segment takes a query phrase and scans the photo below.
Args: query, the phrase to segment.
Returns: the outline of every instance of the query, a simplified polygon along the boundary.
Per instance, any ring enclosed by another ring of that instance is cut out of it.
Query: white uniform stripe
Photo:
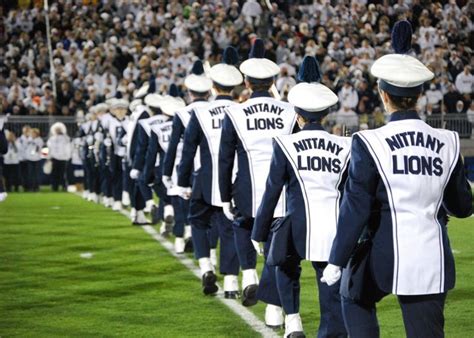
[[[285,153],[288,160],[290,160],[301,189],[302,191],[302,195],[305,205],[305,212],[306,220],[307,224],[311,224],[311,220],[309,212],[310,208],[306,188],[300,174],[296,164],[288,151],[284,145],[278,137],[273,138],[277,141],[281,148]],[[311,233],[311,225],[306,227],[307,232],[306,237],[306,257],[310,257]]]
[[[372,157],[376,160],[376,164],[380,173],[382,174],[381,177],[385,185],[389,201],[391,211],[392,223],[393,242],[394,250],[394,263],[393,278],[392,293],[397,295],[398,283],[399,259],[398,234],[398,228],[397,223],[396,210],[393,199],[392,191],[386,175],[383,169],[379,159],[371,145],[368,141],[362,134],[358,134],[364,142],[371,153]]]

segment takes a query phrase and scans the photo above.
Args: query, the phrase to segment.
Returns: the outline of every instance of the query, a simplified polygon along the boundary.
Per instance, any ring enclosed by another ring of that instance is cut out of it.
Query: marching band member
[[[191,234],[189,230],[185,235],[185,229],[187,221],[188,207],[188,203],[180,195],[181,191],[177,189],[176,168],[172,175],[173,182],[173,186],[169,188],[165,187],[162,181],[162,169],[164,157],[168,148],[171,136],[172,128],[172,119],[176,111],[184,107],[186,103],[181,98],[170,95],[162,99],[161,108],[164,115],[168,117],[167,121],[160,124],[156,124],[152,126],[152,135],[147,152],[147,165],[145,171],[147,174],[147,183],[152,183],[160,189],[162,194],[167,196],[171,203],[175,215],[174,220],[173,233],[175,236],[174,248],[176,253],[180,254],[185,252],[186,246],[186,240],[190,240]],[[180,151],[178,151],[177,158],[180,158]]]
[[[365,228],[368,227],[368,244],[364,252],[365,265],[358,264],[363,278],[353,278],[346,288],[341,287],[343,314],[348,332],[351,337],[379,337],[375,303],[390,293],[397,296],[401,309],[407,337],[444,337],[444,305],[448,291],[454,287],[455,279],[454,261],[447,233],[447,216],[468,217],[472,212],[472,191],[466,178],[460,152],[459,137],[456,132],[433,128],[421,120],[416,110],[416,103],[422,92],[424,83],[433,79],[434,74],[416,58],[404,54],[411,48],[411,26],[406,20],[396,24],[392,34],[392,43],[396,53],[383,56],[375,61],[371,69],[371,74],[378,79],[379,94],[386,110],[390,115],[390,122],[381,128],[359,132],[353,135],[349,173],[339,215],[337,233],[332,247],[328,265],[324,271],[322,280],[331,285],[341,278],[341,268],[346,266]],[[343,280],[357,276],[350,264],[344,272]]]
[[[143,211],[145,207],[145,199],[140,190],[138,184],[139,171],[133,171],[133,165],[135,160],[138,140],[138,125],[140,120],[150,117],[147,107],[142,103],[135,103],[135,108],[131,114],[127,132],[127,171],[132,181],[129,192],[131,199],[131,207],[132,207],[130,215],[134,225],[143,225],[148,224],[148,222]],[[149,84],[146,84],[136,91],[134,98],[137,100],[142,100],[147,94],[149,90]]]
[[[189,122],[193,110],[198,107],[206,106],[210,103],[207,100],[212,86],[212,82],[204,73],[203,63],[198,59],[193,65],[191,72],[186,78],[185,84],[192,102],[185,107],[177,111],[173,119],[171,138],[168,147],[163,164],[163,182],[168,189],[173,185],[171,176],[179,162],[175,160],[178,156],[178,149],[183,138],[185,129]],[[214,264],[216,260],[217,234],[214,226],[209,234],[209,238],[211,249],[211,260]],[[188,200],[192,191],[189,187],[182,195]],[[199,161],[197,156],[194,162],[194,170],[199,170]],[[185,184],[188,187],[192,184]]]
[[[122,164],[126,151],[125,147],[122,145],[121,141],[124,136],[126,124],[128,119],[126,116],[128,110],[129,102],[124,99],[118,99],[112,102],[111,108],[112,118],[109,123],[109,132],[113,150],[110,162],[111,181],[113,197],[114,201],[111,210],[118,211],[122,209],[122,196],[124,188],[123,183],[123,169]]]
[[[113,118],[110,112],[110,106],[116,99],[111,97],[107,102],[96,105],[96,112],[99,122],[99,128],[94,136],[96,141],[95,146],[98,150],[100,186],[100,190],[102,195],[102,204],[106,207],[112,207],[113,201],[111,179],[111,174],[109,167],[112,154],[112,144],[109,133],[109,126],[110,122]]]
[[[199,146],[201,166],[194,177],[190,202],[189,221],[192,227],[193,240],[196,259],[198,260],[201,271],[203,290],[204,294],[211,294],[217,292],[215,269],[211,261],[208,234],[212,224],[218,228],[220,243],[220,273],[224,275],[224,298],[238,298],[238,283],[239,263],[234,242],[232,222],[225,217],[222,211],[222,203],[220,198],[219,183],[218,160],[222,121],[229,106],[236,104],[232,99],[231,94],[234,87],[242,83],[243,79],[242,75],[235,65],[239,62],[237,51],[232,47],[228,47],[223,53],[223,62],[212,67],[209,73],[217,96],[213,102],[204,106],[195,107],[185,131],[182,157],[178,172],[178,185],[186,190],[190,189],[191,176],[193,171],[193,161]]]
[[[325,131],[320,122],[328,114],[329,108],[337,104],[338,98],[328,87],[318,83],[321,79],[317,61],[314,57],[306,56],[300,68],[297,79],[299,83],[289,91],[288,100],[294,106],[301,131],[291,135],[278,136],[274,138],[273,155],[265,191],[256,217],[251,239],[258,242],[266,242],[270,234],[274,210],[285,186],[287,197],[287,219],[278,228],[273,230],[272,249],[284,254],[284,258],[276,268],[278,290],[285,314],[285,337],[305,337],[299,312],[300,275],[301,271],[300,261],[304,259],[311,261],[317,276],[321,316],[318,337],[343,337],[347,336],[343,320],[339,292],[339,284],[329,286],[319,281],[327,264],[331,247],[336,231],[338,208],[350,153],[350,138],[332,135]]]
[[[259,283],[256,268],[256,252],[250,238],[255,216],[265,188],[265,178],[268,176],[272,151],[272,137],[288,134],[292,132],[296,124],[296,116],[293,108],[290,104],[279,101],[271,97],[269,91],[274,82],[274,78],[280,71],[279,67],[271,61],[264,58],[264,45],[262,40],[256,39],[252,47],[249,59],[240,65],[240,70],[245,76],[245,84],[252,92],[251,98],[242,104],[229,106],[223,122],[222,133],[219,155],[219,184],[224,214],[233,222],[235,241],[239,260],[243,275],[242,282],[242,305],[251,306],[257,303],[257,289],[259,289],[258,299],[269,304],[266,309],[266,324],[270,326],[283,326],[283,317],[281,309],[274,276],[274,268],[265,266],[262,275],[262,287],[258,288]],[[275,209],[274,217],[283,217],[285,213],[285,205],[282,197]],[[235,153],[238,157],[238,170],[235,182],[232,181]],[[232,206],[232,199],[235,203],[235,211]]]
[[[152,189],[145,183],[145,178],[143,174],[143,170],[145,163],[145,157],[151,134],[151,126],[155,124],[160,124],[166,121],[167,117],[163,116],[160,107],[160,101],[164,98],[159,94],[155,93],[151,93],[144,97],[144,102],[148,109],[149,117],[145,119],[140,120],[137,126],[138,130],[138,137],[137,146],[131,172],[131,176],[132,178],[136,176],[139,188],[143,197],[145,200],[145,205],[144,212],[149,213],[154,209],[155,203],[153,199]],[[170,201],[166,201],[168,205]]]

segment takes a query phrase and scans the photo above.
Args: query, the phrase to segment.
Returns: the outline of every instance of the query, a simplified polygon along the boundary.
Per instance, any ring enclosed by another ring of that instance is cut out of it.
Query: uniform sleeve
[[[192,174],[195,155],[202,138],[202,131],[198,120],[195,113],[193,112],[190,119],[189,123],[186,128],[184,134],[184,141],[183,150],[182,154],[181,161],[178,168],[178,186],[185,187],[189,186],[190,178],[191,174]]]
[[[0,154],[6,154],[8,150],[8,145],[5,134],[4,129],[0,130]]]
[[[223,120],[220,146],[219,151],[219,184],[221,196],[221,200],[224,202],[230,202],[232,198],[232,174],[234,163],[236,148],[237,148],[238,138],[237,133],[230,118],[226,115]]]
[[[144,169],[143,168],[145,183],[151,183],[153,180],[153,176],[156,159],[159,149],[158,140],[157,135],[153,132],[151,132],[151,136],[150,137],[148,146],[146,151]]]
[[[469,217],[472,213],[472,192],[471,187],[466,177],[464,166],[461,156],[459,156],[458,160],[451,176],[445,189],[443,200],[444,206],[448,213],[456,217],[461,218]]]
[[[287,160],[279,145],[274,140],[273,149],[273,153],[271,162],[269,175],[266,182],[266,186],[264,194],[256,216],[252,233],[252,239],[259,242],[263,242],[267,240],[270,230],[273,218],[274,211],[282,192],[283,187],[288,180]]]
[[[365,227],[368,223],[371,213],[372,206],[375,199],[377,185],[380,178],[375,164],[366,147],[357,135],[354,135],[351,150],[351,160],[349,166],[348,176],[340,209],[336,236],[333,243],[329,260],[329,263],[342,267],[346,265]]]
[[[172,127],[172,131],[170,140],[163,164],[163,175],[171,177],[174,167],[177,148],[181,138],[184,132],[184,127],[180,119],[176,114],[173,119]]]
[[[137,124],[138,130],[138,139],[136,147],[135,155],[132,168],[141,171],[143,170],[145,163],[145,157],[146,151],[148,146],[149,138],[145,130],[141,125],[142,124]]]

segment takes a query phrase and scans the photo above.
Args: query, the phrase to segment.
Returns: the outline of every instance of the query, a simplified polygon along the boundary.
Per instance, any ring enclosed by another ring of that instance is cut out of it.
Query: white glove
[[[138,179],[140,172],[140,171],[136,169],[132,169],[130,172],[130,178],[134,180]]]
[[[232,207],[231,202],[223,202],[223,207],[222,205],[223,212],[227,219],[231,220],[229,221],[234,221],[235,217],[235,216],[232,211]]]
[[[192,191],[191,187],[179,187],[181,192],[180,191],[180,195],[183,199],[188,200],[190,199]]]
[[[324,269],[323,273],[323,277],[321,278],[321,282],[326,283],[330,286],[336,283],[341,277],[341,268],[338,266],[332,264],[328,264],[326,268]]]
[[[263,255],[263,245],[261,245],[261,243],[254,240],[251,240],[252,243],[258,255],[261,256]]]
[[[171,177],[163,175],[162,177],[162,181],[164,185],[167,189],[171,189],[173,187],[173,183]]]
[[[5,199],[6,201],[6,199],[8,195],[6,192],[2,192],[1,194],[0,192],[0,202],[3,202]]]

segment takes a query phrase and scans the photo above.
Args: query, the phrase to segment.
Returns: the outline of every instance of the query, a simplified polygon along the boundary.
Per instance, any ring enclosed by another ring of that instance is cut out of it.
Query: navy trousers
[[[266,264],[266,258],[265,260],[257,292],[257,298],[267,304],[278,306],[282,306],[282,304],[278,292],[276,276],[276,269],[274,266],[270,266]],[[267,257],[271,244],[272,238],[272,234],[271,232],[265,244],[264,249],[264,257]]]
[[[251,239],[251,234],[254,222],[254,218],[249,218],[238,214],[233,224],[235,243],[240,264],[242,270],[252,269],[256,269],[256,252],[252,244]]]
[[[31,189],[29,177],[28,166],[28,161],[24,160],[26,161],[20,161],[20,165],[19,163],[20,169],[20,178],[22,186],[24,191],[30,191]]]
[[[112,176],[108,167],[105,164],[100,166],[100,173],[99,171],[100,177],[100,189],[103,196],[108,197],[112,197],[112,189],[111,180]]]
[[[185,210],[186,205],[189,202],[178,196],[169,196],[169,198],[173,207],[175,216],[174,218],[175,222],[173,229],[173,234],[177,237],[184,237],[184,229],[186,220],[187,210]],[[162,203],[160,199],[160,206]]]
[[[114,201],[121,201],[122,197],[123,185],[122,159],[122,157],[113,154],[110,166],[111,176],[112,193]]]
[[[341,305],[341,298],[339,294],[340,282],[330,286],[320,281],[325,267],[327,266],[327,262],[311,262],[316,273],[316,282],[319,292],[320,322],[317,338],[327,337],[342,338],[347,337],[347,333],[344,324]],[[301,259],[297,254],[292,254],[285,264],[276,268],[277,284],[279,293],[283,308],[286,314],[292,314],[299,313],[300,297],[300,283],[301,267],[300,265]]]
[[[234,233],[232,229],[232,222],[227,219],[223,213],[221,208],[207,204],[204,200],[191,199],[190,206],[189,220],[192,227],[193,244],[195,249],[195,253],[196,259],[205,257],[209,257],[211,248],[217,247],[217,241],[214,241],[215,236],[214,234],[216,229],[221,242],[219,260],[219,270],[221,274],[239,275],[239,262],[234,241]]]
[[[447,293],[412,296],[397,296],[401,309],[407,338],[440,338],[444,337],[444,306]],[[360,303],[342,296],[342,307],[345,325],[351,338],[376,338],[380,337],[380,333],[378,321],[376,313],[376,301]],[[383,291],[379,290],[372,290],[377,294],[374,298],[383,298]]]

